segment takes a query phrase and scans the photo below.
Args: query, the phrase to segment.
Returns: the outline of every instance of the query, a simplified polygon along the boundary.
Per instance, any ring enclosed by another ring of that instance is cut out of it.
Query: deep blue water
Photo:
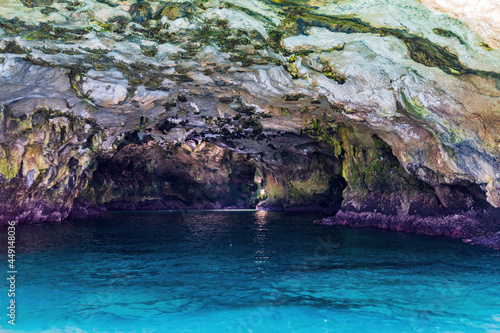
[[[374,229],[360,229],[313,225],[314,217],[265,212],[204,212],[183,213],[150,212],[109,214],[105,219],[22,226],[17,227],[18,244],[17,323],[14,330],[7,323],[7,285],[4,277],[0,286],[3,312],[0,327],[3,332],[299,332],[500,332],[500,251],[471,246],[452,239],[405,234]],[[5,249],[6,230],[2,229],[1,247]],[[6,275],[6,257],[2,256],[2,274]]]

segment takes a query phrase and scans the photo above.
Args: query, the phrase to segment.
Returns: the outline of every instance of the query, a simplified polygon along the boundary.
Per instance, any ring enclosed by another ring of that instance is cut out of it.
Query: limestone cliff
[[[258,207],[291,210],[296,209],[334,211],[341,207],[341,214],[377,213],[386,216],[451,216],[465,214],[480,225],[459,237],[480,236],[500,230],[495,221],[500,201],[500,54],[497,37],[498,21],[478,24],[484,18],[459,7],[436,5],[431,1],[400,0],[300,1],[296,0],[137,1],[0,0],[0,101],[1,105],[0,156],[0,219],[33,222],[66,219],[76,197],[81,214],[92,204],[135,208],[202,207],[245,207],[266,199]],[[195,201],[188,193],[200,193]]]

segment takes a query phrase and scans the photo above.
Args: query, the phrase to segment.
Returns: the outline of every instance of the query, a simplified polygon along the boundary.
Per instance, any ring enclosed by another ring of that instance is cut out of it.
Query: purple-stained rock
[[[478,236],[466,239],[464,239],[464,242],[469,243],[475,245],[480,245],[485,246],[499,250],[500,250],[500,231],[498,232],[490,233],[482,236]]]
[[[96,218],[100,218],[107,209],[103,206],[99,207],[95,206],[91,201],[81,198],[78,198],[74,201],[72,209],[68,216],[69,219],[75,219]]]
[[[284,211],[284,209],[283,205],[277,204],[269,204],[265,201],[261,202],[256,206],[257,211],[258,210],[265,211],[280,211],[278,212]]]
[[[470,243],[487,245],[495,248],[499,245],[493,245],[499,238],[491,237],[487,237],[483,239],[481,235],[488,235],[494,233],[500,226],[496,221],[485,221],[483,215],[473,212],[460,213],[449,215],[424,216],[410,215],[389,215],[371,212],[354,212],[341,210],[334,216],[315,221],[316,224],[329,225],[340,225],[354,227],[373,227],[391,230],[401,232],[405,232],[421,234],[433,236],[445,236],[453,238],[466,239]]]

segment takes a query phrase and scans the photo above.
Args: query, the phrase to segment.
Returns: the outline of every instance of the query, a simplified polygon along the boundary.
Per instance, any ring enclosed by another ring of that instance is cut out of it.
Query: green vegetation
[[[157,49],[156,45],[141,45],[140,47],[143,54],[148,57],[155,57],[157,53]]]
[[[455,38],[463,45],[465,45],[465,43],[461,37],[451,31],[440,28],[434,28],[433,31],[436,34],[444,37],[451,38]]]
[[[10,40],[12,41],[7,41],[6,40],[5,45],[0,51],[0,53],[23,54],[29,54],[30,52],[29,50],[19,45],[18,45],[16,41]]]
[[[22,0],[20,1],[24,4],[23,5],[29,8],[44,6],[48,6],[52,5],[53,1],[54,0]]]
[[[341,85],[345,84],[346,80],[345,76],[342,75],[334,71],[331,67],[332,66],[326,66],[323,70],[323,74],[327,77],[334,80],[336,82]]]
[[[79,40],[86,34],[93,30],[93,27],[75,28],[71,28],[56,26],[45,22],[41,22],[36,26],[30,25],[16,18],[10,20],[6,19],[0,18],[0,28],[2,28],[8,36],[22,36],[29,40],[59,40],[64,41]]]
[[[258,31],[246,31],[242,29],[231,29],[228,19],[206,20],[198,30],[186,31],[175,34],[168,32],[168,25],[161,24],[158,20],[165,17],[172,21],[183,16],[191,20],[194,15],[204,11],[203,1],[162,2],[154,14],[150,1],[139,0],[129,8],[130,18],[125,16],[112,17],[108,22],[102,22],[97,19],[91,19],[91,26],[78,27],[56,26],[51,23],[42,22],[35,26],[26,23],[17,19],[8,20],[0,18],[0,27],[10,36],[22,36],[30,40],[48,40],[77,41],[90,31],[123,33],[130,20],[144,26],[138,30],[133,28],[134,34],[159,43],[169,42],[175,45],[182,45],[187,50],[186,54],[177,54],[178,60],[194,56],[203,46],[211,44],[216,45],[224,52],[230,53],[231,60],[241,62],[244,67],[264,61],[272,62],[276,65],[284,65],[272,56],[261,57],[240,49],[237,47],[251,44],[254,50],[269,49],[286,57],[305,56],[314,51],[310,50],[298,50],[295,55],[284,49],[282,43],[284,38],[306,33],[309,27],[322,27],[334,32],[374,34],[381,36],[395,36],[407,46],[410,56],[414,61],[430,67],[437,67],[450,74],[457,75],[473,74],[500,80],[500,73],[475,70],[466,67],[454,53],[447,48],[436,44],[421,36],[410,33],[402,29],[375,27],[353,16],[333,16],[316,14],[312,11],[313,7],[298,1],[273,1],[269,3],[275,9],[277,14],[284,17],[281,24],[277,26],[268,18],[249,9],[229,3],[223,4],[226,8],[244,13],[268,25],[268,38],[264,38]],[[39,6],[43,7],[42,11],[47,15],[58,10],[51,7],[53,0],[22,0],[24,5],[31,8]],[[340,84],[344,84],[347,79],[327,65],[322,73]],[[454,32],[441,28],[434,28],[434,33],[444,37],[456,39],[464,45],[464,40]],[[292,60],[285,67],[293,78],[299,79]],[[83,1],[68,2],[68,7],[75,8],[84,5]],[[142,51],[149,57],[155,57],[156,51],[147,48]],[[114,8],[120,5],[108,0],[98,1]],[[330,50],[342,51],[343,45]],[[482,48],[491,49],[484,42]],[[125,38],[135,38],[131,35]]]
[[[236,53],[241,52],[235,49],[237,45],[247,45],[251,44],[249,33],[242,29],[230,29],[228,26],[228,21],[224,19],[219,20],[208,20],[204,22],[200,29],[196,30],[193,35],[193,40],[203,45],[211,44],[219,46],[223,52],[234,52]]]
[[[308,8],[295,8],[287,12],[286,17],[281,26],[276,29],[269,31],[268,45],[274,50],[287,55],[282,46],[282,40],[287,37],[305,33],[307,28],[312,27],[318,27],[325,28],[333,32],[354,33],[368,33],[383,36],[393,36],[399,39],[407,46],[411,58],[415,61],[429,67],[437,67],[450,74],[473,74],[500,79],[500,73],[475,70],[468,68],[461,63],[457,55],[453,53],[448,49],[438,45],[423,37],[408,33],[407,31],[393,28],[384,28],[374,27],[363,21],[357,18],[346,16],[328,16],[311,13]],[[435,29],[435,33],[457,38],[461,41],[459,37],[451,32],[440,29]],[[332,78],[341,80],[343,79],[333,75]]]
[[[46,7],[42,9],[41,8],[40,12],[45,15],[50,15],[50,14],[55,12],[59,12],[60,11],[56,8],[50,7]]]
[[[159,19],[163,16],[166,16],[170,21],[183,17],[187,17],[195,12],[195,6],[190,2],[167,2],[162,6],[158,9],[154,16],[155,19]]]
[[[400,95],[403,101],[406,110],[412,115],[420,119],[425,120],[429,120],[429,115],[430,117],[431,113],[428,109],[424,107],[420,100],[416,97],[408,98],[405,93],[401,90]]]
[[[152,19],[153,14],[151,6],[148,1],[140,1],[142,2],[137,2],[135,3],[131,6],[129,11],[132,19],[132,21],[139,23],[144,23],[151,19]]]
[[[363,197],[370,193],[385,192],[392,192],[400,190],[407,190],[428,188],[428,185],[416,178],[409,175],[400,164],[398,160],[393,154],[390,146],[378,137],[370,134],[362,134],[354,132],[352,128],[344,127],[340,127],[339,131],[342,141],[342,147],[344,151],[344,155],[342,176],[348,184],[347,191],[351,194]],[[352,142],[362,142],[363,144],[353,145]]]
[[[284,100],[287,101],[298,101],[300,99],[305,98],[305,95],[303,94],[288,94],[290,95],[285,95]]]
[[[335,157],[339,157],[342,153],[341,141],[338,133],[339,125],[335,124],[331,118],[326,115],[324,121],[316,118],[312,119],[306,127],[300,131],[300,133],[308,136],[320,142],[325,142],[331,145],[334,149],[334,153]]]
[[[286,116],[290,116],[291,114],[288,108],[282,107],[281,108],[281,115]]]

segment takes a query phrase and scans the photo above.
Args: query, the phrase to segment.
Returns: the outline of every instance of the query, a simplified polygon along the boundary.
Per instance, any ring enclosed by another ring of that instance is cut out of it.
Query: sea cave
[[[475,6],[456,0],[215,0],[163,1],[135,0],[0,0],[0,223],[6,271],[4,304],[7,309],[0,327],[7,332],[484,332],[500,331],[500,91],[500,6],[493,0],[479,0]]]

